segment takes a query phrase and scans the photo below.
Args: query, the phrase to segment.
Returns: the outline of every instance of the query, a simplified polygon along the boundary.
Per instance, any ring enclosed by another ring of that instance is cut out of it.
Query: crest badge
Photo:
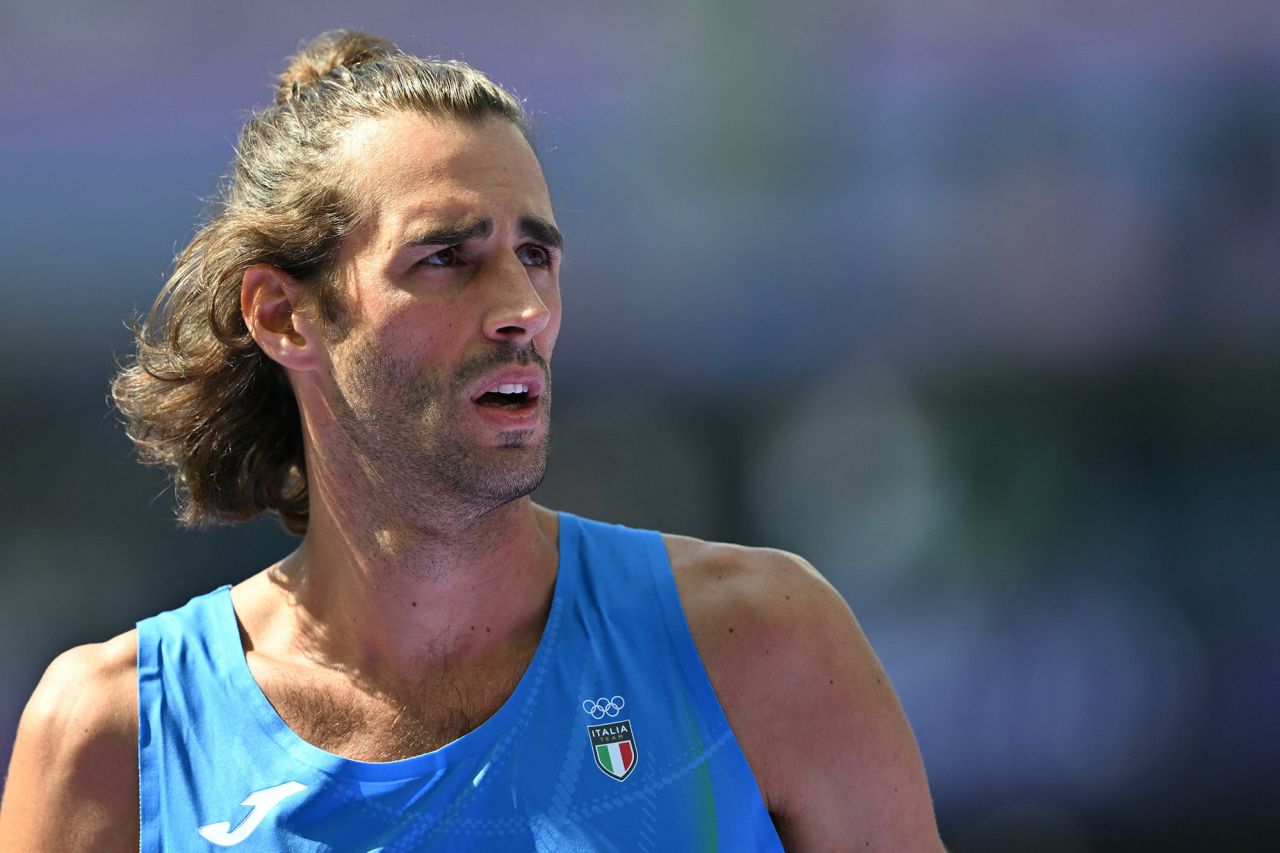
[[[619,696],[584,701],[583,710],[596,719],[603,720],[600,724],[587,726],[593,757],[597,767],[608,776],[617,781],[625,781],[636,767],[638,755],[632,725],[629,719],[619,720],[605,719],[619,716],[626,700]]]

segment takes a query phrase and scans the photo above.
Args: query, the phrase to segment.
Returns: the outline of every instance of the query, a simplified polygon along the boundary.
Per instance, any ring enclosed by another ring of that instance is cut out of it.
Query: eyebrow
[[[402,243],[406,247],[460,244],[472,239],[486,238],[493,232],[493,220],[486,218],[468,218],[449,223],[431,227],[427,230],[416,233]]]
[[[557,249],[562,249],[564,242],[563,236],[557,227],[541,217],[531,216],[524,216],[519,221],[520,234]]]
[[[415,234],[404,241],[403,247],[457,245],[473,239],[482,239],[490,236],[495,228],[490,218],[476,217],[431,227]],[[539,216],[525,216],[518,221],[520,235],[526,237],[560,250],[564,244],[563,236],[556,226]]]

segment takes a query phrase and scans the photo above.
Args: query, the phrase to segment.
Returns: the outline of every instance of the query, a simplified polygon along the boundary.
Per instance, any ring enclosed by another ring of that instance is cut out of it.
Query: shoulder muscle
[[[105,643],[78,647],[60,655],[48,668],[24,710],[19,726],[0,810],[0,850],[110,851],[138,849],[138,791],[136,666],[136,633],[130,632]]]
[[[749,761],[788,849],[940,850],[924,769],[915,740],[888,678],[845,602],[831,585],[804,559],[779,551],[707,543],[669,536],[667,542],[682,601],[698,648],[725,712]]]

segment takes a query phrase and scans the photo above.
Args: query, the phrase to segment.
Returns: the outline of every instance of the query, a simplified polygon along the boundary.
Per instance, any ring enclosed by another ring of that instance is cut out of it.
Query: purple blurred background
[[[1266,850],[1280,828],[1280,577],[1280,11],[1273,0],[1118,2],[727,2],[637,4],[479,2],[447,9],[420,3],[115,3],[5,1],[0,7],[0,288],[10,315],[0,349],[4,513],[0,517],[0,765],[26,698],[47,661],[68,645],[107,638],[147,615],[256,570],[292,546],[270,521],[205,534],[176,531],[163,475],[140,468],[104,398],[113,360],[130,349],[123,321],[149,305],[230,158],[236,130],[301,39],[339,25],[388,34],[409,51],[467,59],[528,99],[567,247],[553,468],[539,498],[550,505],[641,526],[792,549],[809,557],[844,593],[891,673],[919,739],[951,850]]]

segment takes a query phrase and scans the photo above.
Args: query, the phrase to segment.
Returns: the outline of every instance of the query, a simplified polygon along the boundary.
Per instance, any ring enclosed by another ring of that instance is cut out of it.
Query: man
[[[220,209],[182,254],[138,341],[138,357],[112,388],[143,458],[172,468],[188,523],[243,519],[269,510],[303,538],[298,550],[240,584],[207,595],[103,644],[72,649],[49,666],[20,723],[0,819],[3,850],[266,849],[311,850],[775,850],[940,850],[920,754],[890,685],[844,602],[803,559],[787,554],[617,528],[549,511],[528,499],[547,463],[551,359],[560,324],[561,237],[519,102],[466,65],[419,60],[363,33],[326,33],[301,51],[281,80],[275,104],[247,123]]]

